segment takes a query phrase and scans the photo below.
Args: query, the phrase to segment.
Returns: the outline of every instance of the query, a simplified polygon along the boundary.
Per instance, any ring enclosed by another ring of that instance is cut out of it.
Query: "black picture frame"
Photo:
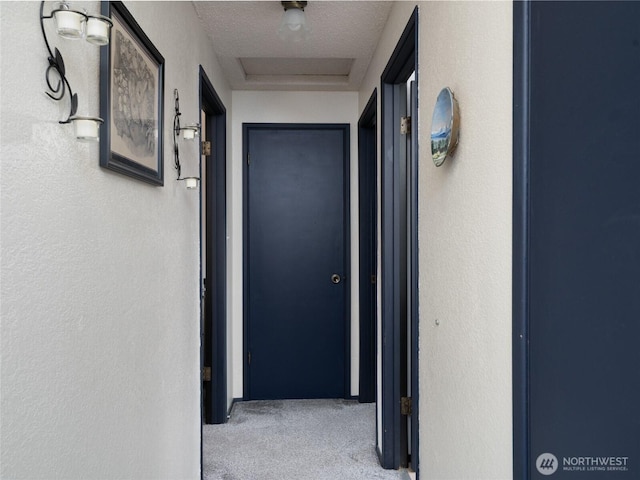
[[[164,84],[164,58],[121,1],[102,1],[101,6],[102,15],[110,17],[113,23],[110,44],[100,52],[100,114],[104,121],[100,134],[100,166],[157,186],[164,186],[163,151]]]

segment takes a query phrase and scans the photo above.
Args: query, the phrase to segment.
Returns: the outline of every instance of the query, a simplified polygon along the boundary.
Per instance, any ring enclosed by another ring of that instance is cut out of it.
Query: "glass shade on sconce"
[[[110,31],[112,24],[110,18],[100,15],[90,15],[85,12],[71,9],[68,4],[63,2],[59,6],[59,8],[51,12],[56,24],[56,31],[59,36],[69,39],[79,39],[84,37],[87,41],[95,45],[102,46],[109,44]]]
[[[111,20],[107,17],[97,15],[93,16],[87,16],[86,27],[86,40],[94,45],[103,46],[109,44],[110,31],[112,24]]]
[[[71,39],[77,39],[82,38],[86,18],[84,14],[78,11],[69,9],[68,4],[61,4],[60,9],[56,10],[52,13],[56,24],[56,30],[58,35],[64,38]]]
[[[89,142],[97,142],[99,139],[99,127],[104,121],[100,118],[96,117],[74,116],[69,119],[73,124],[75,135],[78,140]]]
[[[188,189],[196,189],[198,185],[199,178],[195,177],[187,177],[183,180],[185,180],[187,190]]]
[[[199,124],[192,124],[182,128],[181,129],[183,133],[183,138],[187,140],[193,140],[199,133]]]
[[[198,187],[198,183],[200,179],[199,177],[182,177],[184,178],[179,178],[176,180],[180,181],[184,181],[185,183],[186,189],[190,190],[194,190]]]

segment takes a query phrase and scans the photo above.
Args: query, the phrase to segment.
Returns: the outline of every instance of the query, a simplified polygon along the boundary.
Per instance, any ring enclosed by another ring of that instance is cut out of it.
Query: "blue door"
[[[343,398],[347,393],[348,344],[347,297],[348,167],[349,127],[344,125],[244,125],[246,164],[245,171],[246,203],[245,222],[245,399],[326,398]]]
[[[595,480],[640,478],[640,41],[640,2],[547,2],[543,1],[530,4],[528,40],[524,42],[529,70],[520,87],[527,87],[529,163],[515,166],[528,171],[529,193],[527,200],[525,183],[516,186],[516,199],[525,192],[525,219],[524,256],[514,261],[516,268],[524,258],[523,284],[529,283],[523,303],[529,326],[514,337],[517,352],[521,344],[528,357],[528,373],[519,378],[528,390],[515,405],[528,406],[523,435],[515,445],[525,445],[527,460],[523,465],[519,456],[525,452],[516,447],[516,478]]]

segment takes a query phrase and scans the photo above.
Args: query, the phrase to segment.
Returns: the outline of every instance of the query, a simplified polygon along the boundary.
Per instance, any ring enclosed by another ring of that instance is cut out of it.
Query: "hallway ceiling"
[[[257,1],[194,1],[195,8],[211,41],[221,67],[233,90],[294,90],[319,91],[358,90],[384,27],[393,2],[385,1],[338,1],[310,0],[305,10],[308,22],[312,30],[308,40],[298,43],[286,43],[276,34],[284,9],[278,0]]]

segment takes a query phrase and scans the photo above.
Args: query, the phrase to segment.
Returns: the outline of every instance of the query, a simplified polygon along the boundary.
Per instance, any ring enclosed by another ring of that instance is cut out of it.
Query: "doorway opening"
[[[360,347],[359,376],[359,402],[364,403],[376,402],[378,380],[377,375],[377,290],[378,209],[377,180],[378,157],[377,152],[377,90],[374,90],[358,122],[358,160],[359,190],[358,194],[359,216],[359,305],[360,319],[359,323]]]
[[[378,448],[382,465],[389,470],[407,466],[418,473],[418,320],[417,195],[418,123],[417,112],[418,7],[416,7],[382,75],[382,155],[381,180],[382,328],[381,334],[386,341],[382,344],[382,391],[381,414],[382,425]]]
[[[199,72],[200,84],[200,107],[202,127],[201,162],[201,288],[202,316],[201,320],[202,422],[208,424],[225,422],[227,418],[227,372],[226,279],[227,275],[226,262],[226,110],[201,65]]]

